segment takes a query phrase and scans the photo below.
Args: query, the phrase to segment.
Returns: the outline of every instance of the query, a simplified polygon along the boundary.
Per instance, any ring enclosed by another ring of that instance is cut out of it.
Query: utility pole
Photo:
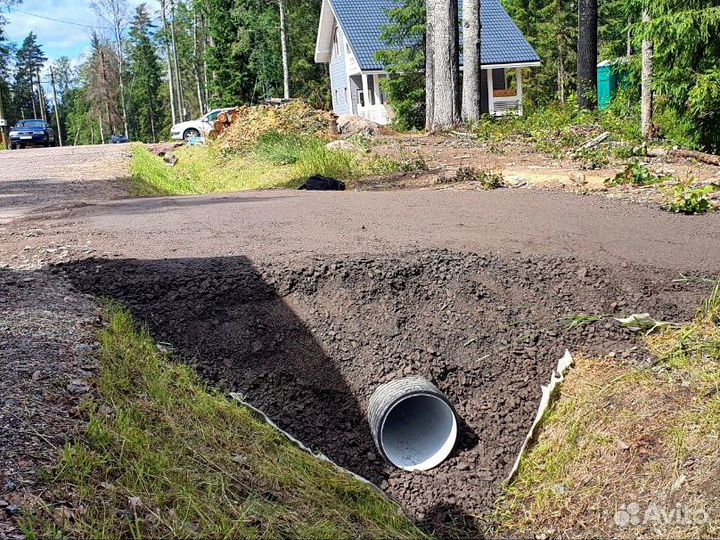
[[[9,149],[9,139],[7,121],[5,117],[4,110],[4,106],[1,93],[0,95],[0,143],[5,149]]]
[[[54,70],[53,66],[51,64],[50,68],[51,80],[55,113],[57,128],[56,135],[59,146],[63,147],[63,142],[60,122],[58,101],[55,83]]]
[[[31,98],[33,109],[33,119],[37,119],[38,118],[37,109],[35,103],[35,93],[33,75],[31,71],[30,76],[30,88]]]
[[[38,98],[41,116],[41,119],[47,122],[47,111],[42,86],[42,82],[40,76],[39,68],[36,68],[36,73],[38,85]]]

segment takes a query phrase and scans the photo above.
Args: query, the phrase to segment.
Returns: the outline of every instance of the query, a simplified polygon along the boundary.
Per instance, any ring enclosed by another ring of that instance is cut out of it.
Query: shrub
[[[471,167],[462,167],[455,172],[454,176],[448,177],[443,176],[439,178],[436,183],[441,184],[447,184],[465,182],[479,182],[481,186],[484,190],[494,190],[505,186],[505,181],[502,172],[498,171],[480,171]]]
[[[626,166],[625,170],[611,179],[607,179],[605,183],[609,186],[627,185],[642,186],[646,186],[655,184],[672,179],[669,177],[656,175],[650,171],[646,165],[638,160],[632,162]]]
[[[676,186],[667,189],[664,193],[664,203],[663,208],[672,212],[686,214],[690,215],[706,213],[715,209],[714,205],[709,196],[716,190],[713,186],[707,186],[699,188],[693,188],[694,178],[690,177]]]

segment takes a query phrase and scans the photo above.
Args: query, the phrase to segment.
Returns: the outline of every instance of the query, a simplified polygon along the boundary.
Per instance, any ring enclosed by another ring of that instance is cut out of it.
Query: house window
[[[364,91],[358,89],[357,94],[359,107],[365,107],[365,98]]]

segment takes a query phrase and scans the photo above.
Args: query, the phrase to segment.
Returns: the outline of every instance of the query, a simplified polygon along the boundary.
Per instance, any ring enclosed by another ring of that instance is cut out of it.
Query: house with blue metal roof
[[[350,114],[363,116],[381,124],[389,123],[391,114],[379,81],[389,76],[384,67],[376,58],[376,52],[390,48],[381,39],[383,30],[390,22],[388,12],[398,6],[398,0],[323,0],[315,53],[315,62],[329,64],[333,108],[337,115]],[[512,112],[522,115],[522,68],[540,66],[540,59],[498,0],[482,0],[482,112],[498,116]],[[517,70],[513,81],[509,75],[509,70]]]

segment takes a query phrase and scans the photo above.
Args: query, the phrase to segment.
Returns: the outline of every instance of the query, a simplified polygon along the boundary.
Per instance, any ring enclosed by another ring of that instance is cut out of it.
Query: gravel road
[[[553,312],[559,305],[567,316],[596,309],[617,310],[646,306],[668,316],[688,317],[709,286],[697,277],[714,277],[720,269],[720,215],[678,216],[647,206],[596,197],[522,189],[487,192],[428,191],[312,193],[279,191],[178,198],[132,199],[127,198],[128,147],[103,147],[41,149],[0,153],[0,362],[12,370],[11,377],[0,377],[0,424],[4,429],[0,457],[0,537],[18,534],[13,523],[33,494],[43,492],[32,471],[51,462],[55,450],[77,426],[77,408],[95,368],[93,334],[96,314],[85,293],[99,293],[127,301],[139,317],[153,323],[155,334],[174,339],[197,336],[184,346],[184,353],[206,359],[201,367],[210,379],[232,387],[244,378],[231,371],[261,351],[283,351],[278,340],[295,334],[346,382],[349,391],[337,395],[361,411],[360,395],[374,384],[376,372],[360,367],[354,347],[387,336],[392,369],[373,359],[389,377],[420,367],[436,378],[437,356],[426,351],[443,346],[442,338],[479,317],[478,309],[497,310],[504,334],[492,325],[482,329],[500,350],[526,335],[513,325],[530,317],[534,337],[552,324],[557,326],[542,353],[554,361],[561,346],[563,325]],[[445,509],[435,518],[431,508],[448,503],[417,495],[431,484],[390,475],[384,487],[407,503],[418,500],[417,515],[445,521]],[[464,496],[472,504],[459,510],[476,514],[485,510],[502,472],[499,468],[475,479],[490,486]],[[610,328],[588,336],[597,352],[611,343],[620,353],[638,345]],[[285,313],[286,325],[278,338],[269,315],[261,332],[237,313]],[[230,341],[222,321],[236,321],[248,338],[237,350],[222,349]],[[535,403],[512,403],[522,416],[507,419],[518,433],[524,433],[524,418],[532,415]],[[377,272],[392,274],[397,267],[407,269],[396,287],[371,280]],[[459,400],[470,399],[474,387],[470,378],[448,391]],[[514,353],[518,384],[523,383],[527,349]],[[368,472],[350,456],[338,458],[379,481],[383,472],[375,465]],[[514,438],[499,449],[508,460],[519,439]],[[469,463],[493,463],[492,454],[478,454]],[[403,287],[412,288],[415,305],[404,304]],[[176,332],[176,312],[188,318],[182,332]],[[89,281],[112,261],[113,274]],[[256,291],[269,308],[252,306],[257,299],[245,290]],[[447,373],[454,373],[456,358],[448,352]],[[415,351],[413,341],[438,340]],[[373,374],[372,380],[352,378],[347,373]],[[349,289],[334,285],[347,279],[358,283]],[[544,381],[548,365],[531,372]],[[243,287],[241,276],[252,276],[254,287]],[[349,279],[326,268],[348,269]],[[432,277],[444,272],[449,288]],[[445,497],[440,483],[428,491]],[[475,288],[464,290],[468,283],[471,267]],[[271,343],[252,341],[253,331]],[[424,264],[423,253],[431,253],[433,264]],[[498,400],[498,414],[510,414]],[[494,270],[490,277],[482,269],[485,264]],[[689,278],[683,283],[673,283],[682,274]],[[342,316],[346,322],[329,332]],[[213,346],[202,351],[203,338]],[[455,315],[444,319],[449,305]],[[208,365],[222,356],[224,364]],[[361,320],[369,328],[353,328]]]
[[[129,146],[124,144],[97,146],[41,148],[30,148],[23,150],[0,152],[0,224],[25,216],[38,209],[52,207],[57,208],[82,202],[87,203],[118,198],[126,195]]]

